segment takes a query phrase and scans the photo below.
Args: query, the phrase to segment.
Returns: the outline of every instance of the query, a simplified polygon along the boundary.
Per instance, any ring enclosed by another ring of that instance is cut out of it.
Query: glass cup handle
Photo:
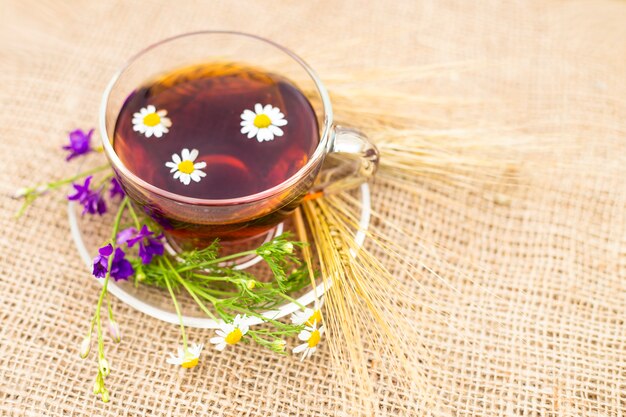
[[[341,126],[335,126],[333,144],[328,154],[317,184],[313,189],[313,195],[318,196],[324,194],[330,194],[348,189],[354,188],[373,177],[379,165],[379,152],[376,146],[367,138],[365,134],[355,129]]]

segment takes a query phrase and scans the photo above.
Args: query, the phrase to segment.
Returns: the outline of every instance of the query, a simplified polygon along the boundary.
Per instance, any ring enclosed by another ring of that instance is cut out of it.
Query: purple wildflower
[[[110,193],[110,198],[112,199],[118,196],[122,199],[125,195],[125,193],[121,186],[119,182],[116,178],[112,178],[111,181],[111,187],[109,191]]]
[[[83,214],[87,212],[90,214],[97,214],[101,215],[107,212],[106,204],[100,192],[92,192],[83,204],[84,205]]]
[[[146,239],[146,242],[141,242],[139,248],[139,255],[142,260],[142,264],[149,264],[154,256],[157,255],[161,256],[164,252],[164,246],[161,240],[164,236],[162,234],[154,238],[150,237]]]
[[[119,248],[116,248],[113,260],[111,271],[111,276],[117,281],[122,279],[127,280],[134,272],[133,268],[130,262],[125,258],[125,254],[123,250]]]
[[[113,248],[111,244],[109,244],[99,249],[99,255],[94,259],[93,266],[93,275],[97,278],[104,278],[108,269],[108,260],[109,256],[113,253]]]
[[[163,236],[162,234],[154,237],[154,233],[150,231],[146,225],[143,225],[140,231],[136,232],[135,236],[129,239],[126,239],[126,242],[129,247],[132,247],[139,242],[139,255],[143,264],[149,264],[155,255],[163,255],[164,251],[164,246],[162,242]]]
[[[90,187],[90,183],[93,177],[93,176],[86,177],[83,185],[73,183],[72,185],[74,188],[76,193],[73,195],[69,195],[68,198],[70,200],[77,200],[80,202],[84,201],[88,197],[91,192]]]
[[[102,215],[107,211],[106,204],[101,193],[102,190],[95,191],[90,189],[90,183],[93,177],[88,175],[82,185],[78,184],[72,184],[75,190],[75,194],[68,196],[68,200],[77,201],[84,207],[82,214],[89,213]]]
[[[121,279],[128,279],[134,272],[131,264],[125,257],[125,252],[121,249],[117,247],[113,253],[113,246],[109,244],[99,249],[99,255],[94,259],[93,268],[93,275],[98,278],[105,278],[108,270],[109,257],[113,254],[113,258],[112,262],[110,275],[117,281]]]
[[[77,129],[69,133],[70,144],[62,147],[64,149],[70,151],[70,155],[65,159],[68,161],[78,156],[83,155],[92,151],[91,144],[90,146],[91,137],[95,129],[90,130],[86,133],[80,129]]]
[[[121,245],[126,243],[137,234],[137,230],[133,227],[129,227],[129,228],[123,230],[118,233],[116,240],[118,245]]]
[[[153,232],[150,231],[147,225],[143,225],[140,231],[135,234],[135,236],[127,240],[127,243],[129,247],[133,247],[136,243],[141,241],[145,238],[149,237],[153,235]]]

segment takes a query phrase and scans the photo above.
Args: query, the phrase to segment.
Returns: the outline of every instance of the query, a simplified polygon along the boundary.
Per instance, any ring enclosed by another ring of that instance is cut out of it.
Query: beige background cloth
[[[349,409],[324,347],[308,363],[245,345],[219,354],[208,348],[200,366],[188,372],[165,364],[165,356],[178,342],[178,330],[115,302],[123,333],[123,343],[109,347],[111,404],[101,404],[91,393],[95,362],[79,360],[77,351],[100,288],[86,272],[70,239],[63,193],[41,199],[20,221],[11,218],[21,203],[10,198],[16,188],[72,174],[77,167],[63,162],[62,146],[70,129],[95,127],[101,93],[114,71],[136,50],[173,34],[202,29],[242,30],[268,37],[294,50],[324,76],[366,68],[474,66],[472,71],[439,71],[418,86],[424,94],[451,102],[443,128],[454,130],[470,127],[498,128],[503,138],[522,137],[529,140],[528,157],[534,168],[523,171],[525,185],[504,198],[454,185],[415,184],[422,192],[412,196],[381,181],[374,189],[374,203],[390,218],[427,243],[446,248],[445,262],[418,251],[417,240],[402,242],[438,270],[446,282],[433,279],[421,283],[445,305],[449,323],[421,321],[435,359],[427,377],[442,401],[431,414],[486,416],[568,415],[621,416],[626,409],[626,195],[624,153],[626,146],[626,2],[616,1],[571,2],[431,1],[361,1],[283,2],[63,1],[56,2],[4,0],[0,5],[0,228],[0,415],[85,415],[346,416]],[[418,415],[384,372],[376,378],[377,415]],[[415,108],[417,122],[427,118],[436,100]],[[193,340],[208,340],[211,332],[192,330]],[[408,303],[407,316],[423,313]],[[414,305],[421,303],[415,283]],[[376,346],[366,348],[375,358]]]

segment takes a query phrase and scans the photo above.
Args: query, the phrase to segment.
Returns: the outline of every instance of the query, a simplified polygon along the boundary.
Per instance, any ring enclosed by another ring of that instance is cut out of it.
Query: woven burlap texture
[[[110,346],[112,399],[105,405],[90,394],[95,363],[78,359],[78,350],[100,286],[90,279],[71,242],[62,193],[40,200],[20,221],[12,218],[20,203],[10,197],[17,188],[73,174],[77,166],[65,164],[60,148],[70,129],[96,126],[101,93],[110,77],[126,58],[144,46],[171,35],[199,29],[245,30],[273,39],[304,57],[321,74],[350,74],[351,69],[449,66],[473,70],[444,71],[419,85],[422,95],[438,98],[416,108],[416,121],[426,119],[436,104],[447,99],[446,129],[498,128],[503,138],[526,138],[529,169],[521,170],[520,186],[505,195],[495,187],[469,188],[449,183],[416,182],[414,194],[381,180],[374,185],[374,206],[415,239],[388,231],[443,277],[419,282],[444,306],[449,322],[418,320],[433,356],[427,378],[443,402],[432,410],[415,410],[382,369],[374,369],[377,415],[469,415],[473,416],[554,415],[622,416],[626,406],[626,186],[624,182],[626,139],[626,3],[613,1],[575,2],[428,1],[314,2],[16,1],[0,3],[0,164],[1,168],[0,307],[0,414],[35,416],[99,415],[122,416],[172,415],[259,416],[345,416],[351,410],[324,346],[310,362],[277,355],[249,345],[219,353],[208,349],[200,366],[188,372],[165,364],[165,355],[179,343],[179,330],[115,302],[123,331],[123,343]],[[415,281],[406,285],[417,290],[403,302],[407,318],[424,313]],[[211,332],[192,330],[194,340],[208,340]],[[420,245],[445,248],[437,257]],[[358,87],[371,87],[366,79],[358,78]],[[365,348],[376,358],[376,345]]]

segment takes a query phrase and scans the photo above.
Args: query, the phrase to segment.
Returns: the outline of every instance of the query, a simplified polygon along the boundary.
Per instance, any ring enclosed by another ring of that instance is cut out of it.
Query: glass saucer
[[[179,325],[179,320],[172,305],[171,299],[166,291],[153,287],[140,284],[136,285],[131,281],[116,281],[111,280],[108,285],[109,292],[123,302],[148,315],[165,322]],[[89,273],[91,272],[93,260],[98,248],[110,232],[110,222],[105,221],[96,226],[96,222],[93,217],[81,216],[79,211],[80,207],[70,200],[68,206],[68,219],[73,239],[79,254]],[[371,209],[369,184],[364,183],[354,192],[359,194],[360,205],[359,228],[354,231],[356,244],[361,247],[365,240],[370,221]],[[196,307],[192,300],[183,299],[179,300],[183,311],[183,322],[185,326],[197,328],[218,328],[222,321],[209,318]],[[310,305],[332,285],[331,281],[327,280],[326,285],[320,280],[314,288],[309,287],[296,299],[299,304],[306,306]],[[264,312],[263,316],[269,319],[278,319],[287,316],[301,308],[294,302],[283,305],[275,309]],[[234,266],[236,269],[245,270],[258,268],[262,259],[256,256]],[[268,240],[286,231],[291,229],[290,221],[286,221],[278,226],[268,235]],[[264,322],[258,317],[249,317],[247,323],[250,327]],[[94,278],[98,283],[103,284],[103,280]],[[352,251],[351,255],[355,258],[358,254]]]

